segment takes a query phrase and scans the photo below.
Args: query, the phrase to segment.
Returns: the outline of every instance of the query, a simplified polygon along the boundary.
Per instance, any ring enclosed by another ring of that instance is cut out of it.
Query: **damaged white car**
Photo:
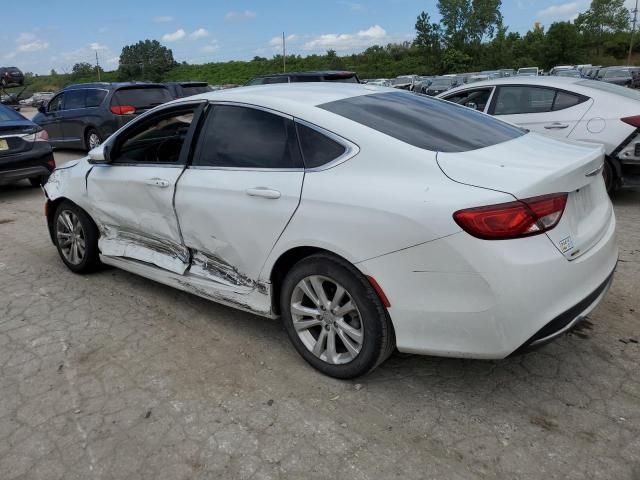
[[[617,260],[614,213],[602,180],[603,149],[542,137],[459,105],[391,89],[363,85],[286,84],[218,91],[166,104],[138,117],[84,159],[57,168],[46,185],[48,229],[64,263],[74,272],[88,272],[103,262],[224,304],[271,318],[281,316],[295,348],[311,365],[331,376],[348,378],[364,374],[383,362],[395,348],[405,352],[456,357],[501,358],[547,341],[568,330],[595,307],[607,291]]]

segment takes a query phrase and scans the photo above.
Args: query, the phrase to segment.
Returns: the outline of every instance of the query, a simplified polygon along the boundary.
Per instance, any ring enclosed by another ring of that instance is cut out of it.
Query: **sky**
[[[252,59],[255,55],[269,57],[282,51],[282,31],[286,34],[287,54],[323,53],[332,48],[342,55],[364,50],[368,46],[413,39],[416,16],[425,9],[434,21],[439,21],[436,0],[352,0],[295,1],[291,0],[252,1],[178,0],[113,0],[96,4],[83,0],[31,0],[26,8],[21,2],[10,1],[2,7],[2,29],[0,33],[0,66],[16,66],[25,71],[43,74],[53,69],[59,72],[69,72],[74,64],[81,61],[95,63],[96,52],[100,63],[107,71],[117,68],[119,54],[123,46],[145,39],[155,39],[172,49],[176,60],[192,63]],[[503,0],[502,13],[510,31],[527,32],[537,20],[544,25],[561,20],[569,20],[588,8],[590,0]],[[635,0],[626,0],[631,7]]]

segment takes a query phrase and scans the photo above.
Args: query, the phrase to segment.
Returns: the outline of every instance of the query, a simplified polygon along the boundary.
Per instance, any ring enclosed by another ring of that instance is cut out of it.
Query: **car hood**
[[[550,138],[534,133],[528,133],[515,139],[485,148],[462,153],[438,153],[437,161],[441,169],[448,177],[457,182],[508,193],[519,199],[559,192],[570,192],[580,189],[589,182],[590,177],[585,176],[603,165],[604,147],[597,145]]]

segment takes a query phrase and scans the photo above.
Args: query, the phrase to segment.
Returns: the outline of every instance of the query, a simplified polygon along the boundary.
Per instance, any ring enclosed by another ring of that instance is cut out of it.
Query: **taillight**
[[[110,109],[112,113],[119,115],[126,115],[135,113],[136,109],[134,106],[112,106]]]
[[[552,229],[557,225],[565,209],[568,193],[559,193],[525,199],[506,203],[460,210],[454,213],[453,218],[460,227],[468,233],[475,237],[488,240],[511,239],[525,237],[540,234]]]
[[[48,141],[49,137],[48,132],[45,130],[43,129],[37,132],[36,131],[36,136],[35,141]]]
[[[47,164],[49,168],[51,171],[55,169],[56,167],[55,159],[52,155],[47,161]]]
[[[635,115],[637,116],[633,116],[622,118],[620,120],[627,124],[636,128],[640,128],[640,115]]]

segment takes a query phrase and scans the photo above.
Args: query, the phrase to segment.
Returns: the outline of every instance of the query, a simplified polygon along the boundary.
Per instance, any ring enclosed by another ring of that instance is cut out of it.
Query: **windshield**
[[[583,80],[575,83],[578,85],[602,91],[615,94],[620,95],[629,99],[640,101],[640,91],[622,86],[600,81],[592,80]]]
[[[527,131],[463,106],[426,96],[399,91],[395,92],[361,95],[323,104],[318,107],[346,118],[413,146],[431,151],[454,152],[463,152],[486,147],[507,141],[524,135]]]
[[[437,79],[432,83],[431,87],[448,87],[452,85],[453,83],[453,79],[446,78],[448,79]]]
[[[605,78],[624,78],[632,76],[628,70],[610,70],[605,72]]]
[[[559,71],[556,76],[565,77],[576,77],[576,78],[581,76],[579,72],[576,70],[562,70],[564,71]]]
[[[537,74],[537,68],[522,68],[517,72],[520,74]]]
[[[403,84],[412,83],[412,77],[399,77],[395,79],[394,78],[393,83],[394,85]]]
[[[198,94],[205,93],[211,91],[211,89],[208,85],[204,84],[206,85],[190,85],[182,86],[182,89],[184,93],[184,96],[190,96]]]

